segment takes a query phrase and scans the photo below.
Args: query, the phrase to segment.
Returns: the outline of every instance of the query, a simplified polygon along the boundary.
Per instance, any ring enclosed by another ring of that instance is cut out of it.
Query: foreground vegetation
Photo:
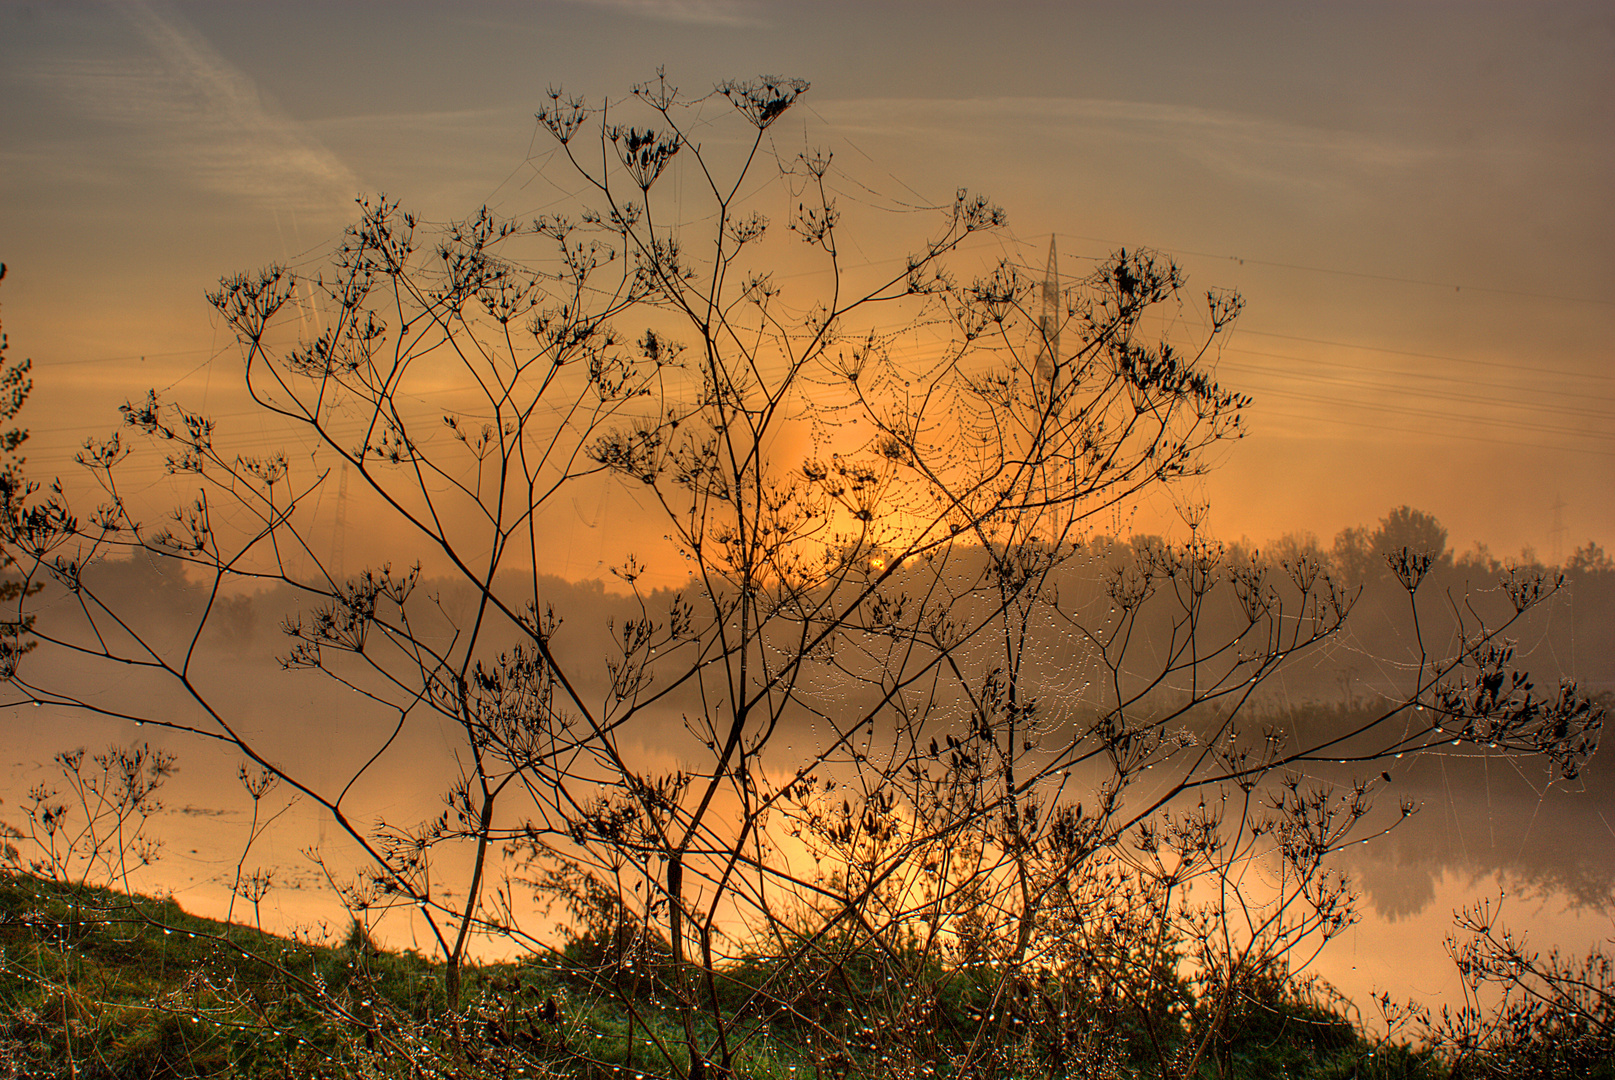
[[[441,965],[414,953],[377,950],[356,923],[339,944],[293,940],[189,915],[175,903],[16,875],[0,878],[0,1076],[169,1077],[461,1076],[652,1077],[686,1074],[678,1032],[659,1017],[658,1003],[666,989],[653,956],[630,1007],[590,993],[611,958],[606,944],[584,936],[544,961],[489,965],[467,971],[462,1008],[448,1008]],[[945,1075],[946,1043],[976,1033],[992,978],[959,975],[935,1012],[907,1032],[911,1060],[896,1063],[867,1049],[889,1043],[870,1036],[904,1016],[901,988],[879,985],[868,967],[843,962],[795,1012],[756,1017],[770,1029],[735,1065],[734,1076],[806,1080],[901,1075]],[[1225,1056],[1236,1077],[1444,1077],[1450,1073],[1433,1053],[1377,1041],[1361,1030],[1314,984],[1273,981],[1246,996],[1227,1025]],[[1000,1077],[1152,1076],[1154,1052],[1126,1006],[1096,998],[1078,1003],[1053,981],[1022,989],[1007,1012],[1007,1035],[992,1062]],[[738,967],[720,988],[736,1010],[774,973],[771,957],[757,954]],[[1171,1018],[1180,1040],[1205,1019],[1188,987],[1165,987],[1152,1006]],[[1207,1061],[1200,1074],[1216,1077],[1219,1065]]]

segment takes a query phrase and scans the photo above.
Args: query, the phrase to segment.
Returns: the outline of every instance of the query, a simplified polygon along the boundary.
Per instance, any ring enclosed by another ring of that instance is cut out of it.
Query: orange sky
[[[1154,245],[1185,265],[1192,288],[1238,287],[1249,306],[1218,362],[1219,379],[1254,396],[1250,439],[1217,455],[1215,472],[1183,497],[1212,502],[1212,528],[1229,539],[1310,530],[1325,538],[1406,502],[1436,515],[1460,549],[1482,539],[1501,555],[1531,544],[1544,557],[1615,537],[1615,201],[1615,13],[1605,4],[1118,5],[891,3],[877,6],[696,0],[436,4],[131,3],[12,3],[0,8],[0,256],[11,268],[0,295],[13,355],[35,360],[30,472],[65,475],[84,436],[113,428],[116,406],[154,386],[219,417],[247,442],[280,438],[242,403],[236,351],[202,295],[221,275],[276,260],[311,266],[337,240],[357,192],[384,192],[437,221],[489,206],[515,216],[538,212],[565,194],[531,116],[547,84],[614,98],[661,66],[686,90],[768,70],[808,77],[814,87],[775,136],[792,154],[806,142],[835,149],[842,200],[945,203],[959,185],[985,191],[1009,211],[1009,226],[989,249],[1040,268],[1052,233],[1073,272],[1116,246]],[[602,538],[601,517],[633,518],[620,493],[576,510],[561,571],[587,577],[621,556]],[[848,247],[850,263],[893,257],[910,223],[893,214]],[[1156,500],[1131,523],[1149,529],[1171,518],[1170,500]]]

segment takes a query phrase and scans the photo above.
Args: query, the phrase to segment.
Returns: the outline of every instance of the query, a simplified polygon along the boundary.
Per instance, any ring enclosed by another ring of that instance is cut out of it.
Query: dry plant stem
[[[1411,1015],[1425,1039],[1448,1054],[1454,1069],[1496,1076],[1535,1073],[1570,1076],[1607,1063],[1615,1046],[1615,963],[1598,949],[1579,959],[1562,956],[1556,949],[1545,957],[1501,925],[1505,897],[1477,903],[1456,914],[1455,933],[1446,942],[1462,981],[1465,999],[1459,1008],[1410,1008]],[[1495,1000],[1485,1000],[1488,990]]]
[[[159,845],[143,836],[148,819],[162,808],[156,794],[173,772],[175,756],[144,744],[137,747],[110,746],[107,751],[87,756],[83,748],[58,753],[52,760],[71,800],[57,801],[64,792],[43,782],[32,787],[25,807],[26,833],[11,826],[5,832],[30,844],[29,858],[17,851],[18,865],[71,890],[68,923],[54,937],[61,974],[60,995],[64,1052],[69,1076],[79,1075],[72,1027],[79,1010],[74,966],[78,959],[73,948],[83,928],[82,894],[89,885],[118,885],[130,893],[129,872],[157,860]]]
[[[242,881],[244,864],[252,846],[261,834],[280,816],[290,809],[290,803],[266,821],[260,829],[259,820],[262,799],[279,779],[271,773],[261,770],[255,776],[243,766],[238,770],[238,777],[252,802],[252,815],[246,840],[234,870],[234,879],[231,886],[231,897],[225,918],[226,924],[233,920],[234,901],[239,897],[247,898],[243,893]],[[250,901],[254,904],[255,922],[258,918],[258,906],[263,894],[263,878],[260,872],[255,872],[248,885],[255,898]]]

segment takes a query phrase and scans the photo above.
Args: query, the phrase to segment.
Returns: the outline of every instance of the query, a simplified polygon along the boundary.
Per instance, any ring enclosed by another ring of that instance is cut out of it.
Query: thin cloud
[[[261,94],[252,80],[218,53],[199,33],[170,13],[162,13],[144,2],[117,4],[148,49],[146,55],[113,60],[71,59],[37,67],[31,74],[53,86],[86,113],[123,128],[139,142],[141,156],[199,188],[247,199],[271,208],[316,211],[345,208],[362,185],[349,168]]]
[[[481,108],[473,109],[380,113],[342,114],[311,121],[305,126],[310,130],[340,130],[349,129],[368,130],[378,127],[414,131],[425,129],[448,131],[463,131],[469,126],[502,121],[515,112],[530,121],[532,110],[527,108]]]
[[[1349,131],[1307,126],[1258,116],[1181,105],[1082,98],[984,97],[959,99],[861,99],[817,103],[816,108],[837,130],[934,135],[1001,137],[1008,127],[1033,126],[1041,139],[1078,145],[1075,136],[1080,130],[1111,138],[1167,145],[1222,172],[1275,181],[1295,181],[1321,165],[1390,170],[1421,166],[1443,155],[1443,151]]]
[[[743,0],[568,0],[572,3],[628,13],[659,21],[739,27],[761,25],[763,21],[759,16],[754,5]]]

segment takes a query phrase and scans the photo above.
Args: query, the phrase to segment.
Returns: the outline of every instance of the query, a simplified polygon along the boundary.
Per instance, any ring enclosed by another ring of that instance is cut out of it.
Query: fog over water
[[[1311,967],[1366,1010],[1371,991],[1447,1001],[1460,988],[1442,943],[1458,907],[1503,896],[1503,923],[1536,945],[1579,952],[1615,936],[1615,789],[1602,754],[1571,781],[1555,777],[1543,763],[1465,744],[1365,765],[1310,763],[1304,769],[1312,781],[1341,783],[1385,769],[1390,778],[1360,836],[1394,824],[1390,833],[1350,847],[1335,858],[1359,894],[1360,923],[1326,946]],[[357,863],[354,847],[314,804],[281,785],[264,798],[258,816],[275,820],[246,850],[253,806],[237,776],[238,756],[231,747],[187,733],[44,706],[7,709],[5,750],[0,765],[0,819],[15,820],[27,788],[53,777],[49,760],[58,750],[148,741],[178,754],[179,768],[149,829],[163,844],[162,858],[131,881],[138,888],[172,893],[189,911],[223,917],[236,871],[274,870],[274,885],[259,910],[266,930],[314,932],[345,920],[326,873],[345,883]],[[219,609],[197,677],[199,685],[266,758],[328,797],[352,782],[342,804],[359,828],[415,824],[436,815],[458,771],[455,753],[464,736],[424,709],[399,728],[396,716],[315,671],[284,671],[275,658],[287,649],[281,623],[296,607],[285,589],[229,599]],[[1251,727],[1273,725],[1308,743],[1363,714],[1405,664],[1407,643],[1392,632],[1397,596],[1371,581],[1341,639],[1286,669],[1247,709]],[[1611,574],[1580,579],[1519,628],[1522,662],[1545,688],[1564,676],[1607,687],[1609,658],[1586,645],[1608,637],[1607,614]],[[585,674],[584,693],[599,693],[610,620],[628,613],[630,599],[595,582],[573,585],[551,578],[544,588],[564,620],[555,642],[559,657]],[[98,566],[94,581],[172,644],[199,613],[202,592],[139,562]],[[130,670],[79,674],[70,662],[42,651],[27,658],[33,680],[66,679],[86,700],[206,726],[169,686],[144,682]],[[682,734],[678,711],[693,703],[675,700],[627,734],[627,751],[649,772],[679,767],[672,733]],[[1085,667],[1067,642],[1048,646],[1048,676],[1081,710]],[[450,618],[469,610],[470,592],[442,580],[420,585]],[[420,927],[394,912],[377,934],[392,945],[430,947]],[[815,734],[803,728],[783,734],[781,745],[810,746]],[[251,905],[237,899],[232,917],[252,921]],[[545,932],[553,922],[532,906],[528,913]],[[1398,801],[1406,799],[1418,809],[1401,822]],[[1579,663],[1567,670],[1556,660],[1574,654]],[[1072,587],[1070,604],[1082,608],[1081,589]],[[667,594],[651,595],[652,610]]]

